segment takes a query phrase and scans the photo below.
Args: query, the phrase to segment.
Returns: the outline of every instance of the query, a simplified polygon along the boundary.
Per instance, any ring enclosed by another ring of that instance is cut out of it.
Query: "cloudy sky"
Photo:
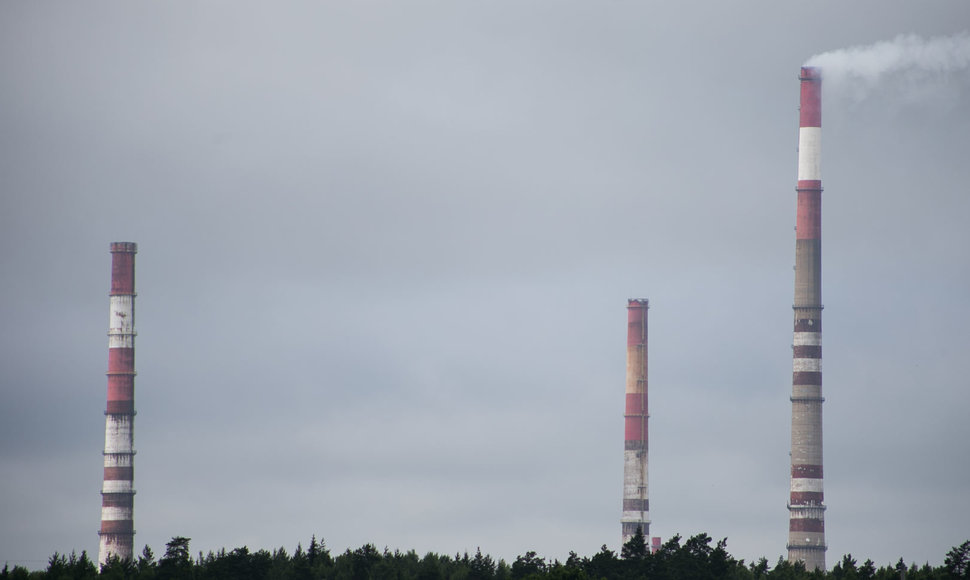
[[[581,1],[409,2],[10,2],[0,3],[0,561],[43,567],[53,551],[98,551],[111,241],[137,241],[136,544],[160,551],[175,534],[192,537],[192,550],[293,547],[317,534],[336,552],[365,544],[420,552],[484,551],[509,560],[530,549],[550,558],[619,547],[627,298],[650,298],[650,494],[654,535],[710,533],[741,559],[782,556],[787,538],[798,69],[813,54],[895,40],[900,34],[966,39],[970,5],[964,1],[674,2]],[[830,565],[846,552],[886,565],[899,559],[940,564],[947,550],[970,537],[970,374],[970,227],[970,71],[959,57],[940,68],[904,58],[905,67],[825,85],[823,99],[826,523]]]

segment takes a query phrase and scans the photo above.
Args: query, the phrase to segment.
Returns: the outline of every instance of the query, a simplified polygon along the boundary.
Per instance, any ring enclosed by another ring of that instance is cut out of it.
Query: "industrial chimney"
[[[135,286],[134,265],[137,244],[129,242],[116,242],[111,244],[112,264],[109,317],[108,346],[107,399],[104,456],[104,475],[102,491],[102,510],[98,561],[101,566],[110,558],[133,559],[133,464],[134,376],[134,308]]]
[[[624,494],[621,521],[622,543],[626,544],[640,529],[645,539],[649,544],[648,458],[648,394],[647,315],[650,301],[643,299],[629,299],[628,304],[628,327],[625,408]]]
[[[803,561],[807,570],[825,570],[824,506],[823,501],[822,374],[821,232],[821,175],[820,171],[821,119],[821,70],[813,67],[802,67],[800,77],[800,120],[798,145],[796,245],[794,304],[793,373],[791,442],[790,519],[788,546],[788,561]]]

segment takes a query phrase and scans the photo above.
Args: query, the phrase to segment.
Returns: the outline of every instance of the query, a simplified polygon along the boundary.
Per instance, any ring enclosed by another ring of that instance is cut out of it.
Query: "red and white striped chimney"
[[[107,399],[104,456],[104,477],[102,491],[102,509],[99,550],[99,565],[103,565],[109,558],[133,559],[133,496],[133,464],[134,376],[135,259],[137,244],[129,242],[116,242],[111,244],[112,264],[109,317],[108,346]]]
[[[795,283],[794,302],[793,379],[792,397],[790,515],[788,557],[789,562],[804,561],[807,570],[825,570],[825,556],[822,433],[822,365],[821,240],[821,71],[813,67],[802,67],[800,77],[800,118],[798,156]]]
[[[625,408],[624,490],[621,523],[622,544],[626,544],[636,533],[638,527],[649,544],[650,535],[649,526],[648,473],[648,392],[647,373],[648,369],[647,328],[649,301],[645,299],[629,299],[628,304],[628,333]]]

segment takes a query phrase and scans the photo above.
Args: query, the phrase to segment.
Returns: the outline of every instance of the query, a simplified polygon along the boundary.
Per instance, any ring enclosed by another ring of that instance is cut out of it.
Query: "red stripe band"
[[[107,382],[107,396],[108,400],[130,400],[133,398],[134,386],[134,373],[126,373],[124,374],[109,374]]]
[[[795,532],[824,532],[824,520],[819,520],[807,518],[792,518],[790,521],[790,531]]]
[[[133,467],[129,466],[120,467],[116,466],[114,467],[104,467],[104,475],[103,479],[106,481],[112,480],[133,481]]]
[[[110,295],[134,295],[134,279],[133,256],[129,259],[121,258],[117,258],[123,256],[130,256],[125,254],[115,254],[116,258],[113,263],[112,279]]]
[[[821,183],[814,181],[799,181],[799,189],[797,197],[796,239],[820,239],[821,235],[821,189],[802,189],[802,183]]]
[[[625,417],[625,440],[646,440],[647,436],[648,413],[647,408],[647,397],[646,393],[641,394],[637,393],[627,393],[625,399],[626,404]]]
[[[821,317],[816,319],[797,319],[794,323],[794,332],[821,332],[822,330]]]
[[[123,294],[134,294],[134,261],[137,250],[136,244],[127,242],[111,243],[112,263],[111,289],[110,294],[114,295]]]
[[[800,89],[800,127],[821,127],[821,73],[820,69],[813,67],[802,67],[799,79],[801,80]]]
[[[133,242],[112,242],[110,245],[110,253],[137,253],[137,244]]]
[[[625,397],[625,414],[630,415],[647,414],[648,402],[647,393],[627,393]]]
[[[794,358],[814,358],[818,359],[822,358],[821,345],[797,345],[793,347],[793,352]]]
[[[119,414],[132,415],[135,413],[133,400],[130,399],[126,400],[107,400],[106,413],[109,414]]]
[[[133,493],[102,493],[102,507],[110,507],[133,508]]]
[[[133,372],[135,359],[134,358],[135,354],[133,348],[108,348],[108,366],[109,372]]]
[[[628,300],[628,346],[634,346],[647,343],[647,316],[648,306],[646,300]]]
[[[794,464],[791,469],[791,478],[814,479],[823,479],[823,467],[820,465]]]
[[[100,532],[103,534],[131,534],[134,532],[133,525],[133,520],[102,520]]]
[[[790,492],[790,504],[793,506],[798,506],[800,505],[809,506],[813,504],[817,505],[823,503],[824,499],[824,494],[821,492]]]
[[[646,442],[648,438],[647,433],[647,421],[646,417],[625,417],[625,441],[641,441]]]
[[[633,499],[623,499],[623,511],[639,511],[644,512],[649,511],[649,499],[642,499],[637,498]]]
[[[801,372],[793,372],[793,385],[799,385],[822,386],[822,372],[799,371]]]

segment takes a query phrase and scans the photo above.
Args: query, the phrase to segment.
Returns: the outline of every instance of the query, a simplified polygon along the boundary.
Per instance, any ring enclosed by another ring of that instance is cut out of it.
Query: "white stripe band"
[[[131,426],[131,418],[123,415],[107,415],[106,420],[105,443],[105,453],[131,453],[133,440]]]
[[[821,346],[821,333],[817,332],[794,332],[794,346]]]
[[[798,168],[798,180],[821,180],[820,161],[821,127],[801,127],[799,131]]]
[[[134,348],[134,334],[109,334],[108,347],[109,349],[116,348]]]
[[[104,462],[104,467],[132,467],[132,455],[120,454],[122,455],[105,455]]]
[[[103,482],[102,493],[126,493],[132,491],[132,482],[129,480],[106,480]]]
[[[132,520],[132,509],[125,507],[102,507],[102,513],[101,520],[105,521]]]
[[[625,450],[624,455],[624,497],[632,498],[636,498],[640,497],[640,490],[641,486],[646,488],[647,484],[647,465],[645,457],[638,457],[638,452],[634,450]]]
[[[824,520],[824,511],[814,506],[797,506],[793,505],[789,517],[793,520],[801,519]]]
[[[816,478],[792,478],[791,483],[791,492],[816,492],[820,493],[823,492],[823,480]]]
[[[130,333],[134,331],[134,305],[133,296],[129,295],[110,295],[109,320],[109,332],[115,332]]]
[[[797,358],[793,360],[793,372],[822,372],[822,359],[816,358]]]

